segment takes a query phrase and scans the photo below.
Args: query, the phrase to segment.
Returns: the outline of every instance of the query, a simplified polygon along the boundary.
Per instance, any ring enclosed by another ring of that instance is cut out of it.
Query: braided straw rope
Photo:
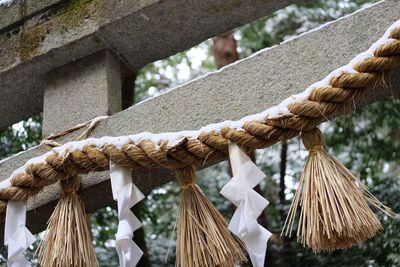
[[[144,167],[149,168],[161,167],[175,169],[186,167],[190,165],[199,166],[203,165],[207,162],[224,159],[228,153],[228,142],[233,141],[248,151],[268,147],[278,142],[289,139],[299,135],[301,131],[309,131],[328,119],[350,112],[355,101],[359,99],[368,91],[383,83],[388,72],[400,66],[400,27],[393,29],[389,37],[393,39],[375,49],[373,57],[364,59],[354,65],[355,73],[343,73],[330,80],[330,87],[316,88],[312,91],[307,100],[292,103],[287,107],[291,114],[267,119],[263,123],[255,121],[245,122],[242,129],[230,128],[224,128],[219,132],[202,132],[197,139],[189,137],[184,138],[177,144],[169,145],[167,141],[162,140],[158,143],[144,140],[138,143],[130,142],[119,148],[112,144],[106,144],[101,147],[93,145],[87,145],[83,149],[69,152],[64,157],[55,153],[47,157],[43,163],[36,163],[27,166],[24,172],[17,174],[10,179],[11,186],[4,188],[0,190],[0,215],[5,215],[7,200],[24,201],[41,191],[44,187],[65,179],[68,175],[85,174],[94,171],[104,171],[108,169],[110,159],[121,166],[131,169]]]

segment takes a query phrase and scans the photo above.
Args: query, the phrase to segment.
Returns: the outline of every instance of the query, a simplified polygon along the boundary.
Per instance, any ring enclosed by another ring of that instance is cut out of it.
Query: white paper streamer
[[[257,219],[268,205],[269,201],[255,191],[253,188],[264,179],[266,175],[262,172],[240,148],[235,143],[229,142],[229,153],[233,175],[232,179],[221,189],[221,194],[235,205],[237,208],[229,224],[229,230],[238,236],[244,243],[251,260],[254,267],[263,267],[266,253],[268,239],[273,234],[263,227],[258,223]]]
[[[132,267],[136,266],[143,254],[142,250],[133,242],[133,232],[143,226],[138,219],[129,209],[142,200],[144,196],[140,190],[132,183],[131,172],[127,169],[119,166],[110,160],[110,173],[113,197],[118,203],[118,217],[119,221],[118,228],[116,235],[116,248],[119,258],[120,267]]]
[[[35,237],[32,234],[26,227],[26,213],[27,207],[25,201],[8,201],[6,213],[5,228],[4,239],[4,243],[8,248],[8,256],[7,267],[28,267],[32,265],[26,260],[24,254],[25,250],[32,244],[36,241]]]

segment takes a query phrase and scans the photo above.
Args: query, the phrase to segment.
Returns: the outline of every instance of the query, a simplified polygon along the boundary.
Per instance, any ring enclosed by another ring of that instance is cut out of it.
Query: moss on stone
[[[19,4],[19,14],[21,18],[27,17],[26,16],[28,7],[27,6],[26,0],[21,0]]]
[[[60,10],[56,17],[57,24],[60,26],[62,31],[67,31],[73,28],[75,28],[85,23],[87,19],[95,20],[99,17],[101,6],[102,0],[69,0]]]
[[[216,3],[214,5],[210,5],[210,6],[207,10],[209,13],[215,15],[227,13],[232,11],[238,8],[243,4],[244,4],[243,1],[239,0],[236,0],[232,1],[227,1],[227,2],[222,4]]]
[[[43,24],[36,26],[28,31],[24,32],[21,33],[19,43],[20,41],[19,51],[20,59],[23,61],[29,60],[40,53],[40,49],[43,42],[45,38],[49,31],[49,23],[45,23],[47,24]]]
[[[44,22],[33,27],[25,30],[21,33],[20,38],[19,54],[22,61],[28,60],[39,54],[44,40],[48,34],[55,31],[60,34],[71,31],[73,29],[77,28],[86,23],[88,19],[93,20],[97,19],[101,13],[102,4],[104,0],[71,0],[66,2],[63,6],[61,6],[57,13],[50,21]]]

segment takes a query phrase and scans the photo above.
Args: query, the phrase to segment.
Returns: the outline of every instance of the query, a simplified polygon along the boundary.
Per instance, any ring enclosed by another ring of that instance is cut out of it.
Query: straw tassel
[[[243,246],[239,239],[229,232],[226,220],[206,197],[195,183],[195,171],[193,166],[177,170],[177,180],[181,187],[178,228],[177,247],[176,251],[177,257],[177,266],[182,267],[232,267],[237,263],[247,261],[243,251]]]
[[[77,193],[80,186],[80,180],[78,176],[72,176],[65,180],[60,181],[64,194],[61,198],[49,220],[47,229],[43,240],[39,247],[39,258],[40,266],[45,267],[97,267],[98,265],[91,237],[90,229],[88,225],[88,221],[83,203]]]
[[[376,198],[368,190],[350,171],[333,157],[327,153],[323,147],[323,139],[320,129],[316,128],[310,131],[301,133],[302,140],[309,154],[302,176],[282,232],[290,236],[292,231],[297,210],[300,205],[300,215],[297,233],[298,239],[303,245],[311,248],[314,252],[329,251],[346,248],[360,243],[374,236],[382,227],[380,222],[369,206],[373,207],[390,216],[394,214]]]

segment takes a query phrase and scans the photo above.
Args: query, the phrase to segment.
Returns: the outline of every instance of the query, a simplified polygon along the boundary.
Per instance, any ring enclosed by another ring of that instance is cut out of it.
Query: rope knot
[[[71,175],[72,176],[68,176],[66,179],[60,180],[61,187],[64,193],[67,194],[71,193],[75,193],[79,190],[80,186],[80,177],[77,175]]]
[[[324,144],[323,140],[323,136],[320,130],[317,127],[309,131],[304,131],[301,133],[301,137],[304,145],[308,151],[313,152],[315,152],[323,148],[323,144]]]
[[[182,189],[188,189],[194,186],[195,186],[195,170],[194,166],[191,166],[182,168],[176,170],[176,179],[177,181],[180,185]]]
[[[308,150],[309,154],[314,154],[318,152],[319,151],[323,150],[325,148],[321,145],[317,145]]]

